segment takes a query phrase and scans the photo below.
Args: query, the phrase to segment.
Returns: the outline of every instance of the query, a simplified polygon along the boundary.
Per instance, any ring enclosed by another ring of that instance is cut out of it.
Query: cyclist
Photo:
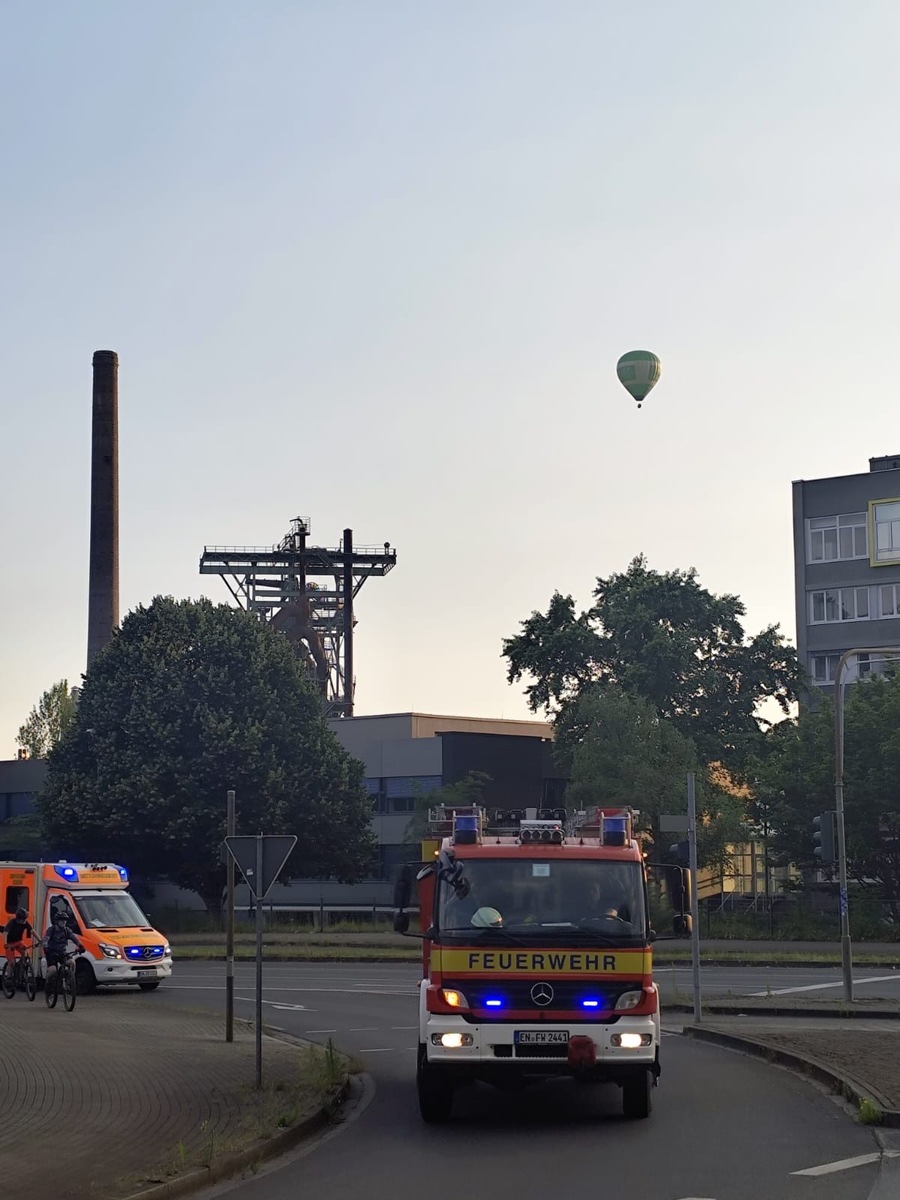
[[[25,954],[27,948],[24,941],[25,936],[34,937],[34,931],[27,917],[27,911],[23,908],[18,908],[14,917],[3,926],[6,940],[5,945],[5,955],[11,973],[15,968],[16,956]]]
[[[54,979],[58,965],[64,965],[67,947],[70,940],[74,942],[79,952],[84,953],[84,948],[71,930],[66,910],[60,908],[54,913],[52,921],[43,939],[47,964],[47,986]]]

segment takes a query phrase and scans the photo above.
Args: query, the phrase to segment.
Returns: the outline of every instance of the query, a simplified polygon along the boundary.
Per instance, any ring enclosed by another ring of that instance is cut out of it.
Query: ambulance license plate
[[[541,1030],[539,1031],[514,1031],[514,1040],[516,1045],[537,1045],[566,1044],[569,1040],[569,1032],[560,1030]]]
[[[154,968],[153,970],[139,970],[135,973],[137,978],[157,978],[157,972]]]

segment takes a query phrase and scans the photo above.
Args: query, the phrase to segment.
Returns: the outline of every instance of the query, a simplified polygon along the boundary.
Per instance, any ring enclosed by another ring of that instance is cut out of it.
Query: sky
[[[704,587],[743,598],[748,634],[776,622],[794,642],[790,481],[868,470],[868,457],[900,452],[892,374],[900,270],[897,46],[900,9],[893,0],[761,0],[743,6],[714,0],[454,0],[176,0],[152,4],[0,5],[0,400],[3,416],[0,758],[15,756],[16,731],[44,690],[62,677],[77,685],[86,660],[92,352],[119,353],[121,615],[161,594],[231,600],[223,581],[197,573],[204,545],[275,545],[298,514],[310,518],[313,543],[336,547],[346,526],[359,544],[397,547],[397,567],[357,596],[356,711],[528,717],[522,683],[509,685],[500,644],[559,589],[587,608],[596,579],[622,570],[641,552],[656,570],[695,567]],[[663,376],[640,411],[615,379],[616,360],[632,348],[658,353]]]

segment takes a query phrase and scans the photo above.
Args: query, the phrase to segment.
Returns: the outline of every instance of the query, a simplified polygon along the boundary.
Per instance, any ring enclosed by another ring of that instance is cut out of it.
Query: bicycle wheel
[[[76,1001],[76,984],[74,968],[72,964],[67,964],[63,973],[62,983],[63,1001],[65,1009],[70,1012],[74,1009]]]
[[[8,961],[3,966],[2,978],[0,980],[4,996],[8,999],[14,998],[16,988],[15,983],[15,972],[11,970]]]
[[[36,996],[37,986],[33,966],[30,958],[26,958],[23,963],[23,969],[24,985],[27,998],[30,1001],[34,1001]]]
[[[57,967],[53,978],[45,980],[45,987],[44,991],[46,1004],[49,1009],[53,1009],[56,1005],[58,997],[59,987],[59,978],[61,968]]]

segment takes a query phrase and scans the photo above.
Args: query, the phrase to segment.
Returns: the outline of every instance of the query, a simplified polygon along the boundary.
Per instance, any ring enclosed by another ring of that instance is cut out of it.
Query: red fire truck
[[[450,1119],[456,1089],[479,1080],[507,1088],[561,1075],[621,1086],[625,1117],[647,1118],[659,1073],[660,1016],[658,990],[653,981],[645,866],[634,832],[631,809],[583,814],[581,824],[563,819],[522,819],[522,814],[501,814],[490,823],[484,809],[455,807],[432,810],[430,832],[438,837],[427,862],[407,866],[397,883],[395,929],[407,932],[413,883],[417,880],[423,954],[420,992],[417,1085],[420,1114],[427,1123]]]

